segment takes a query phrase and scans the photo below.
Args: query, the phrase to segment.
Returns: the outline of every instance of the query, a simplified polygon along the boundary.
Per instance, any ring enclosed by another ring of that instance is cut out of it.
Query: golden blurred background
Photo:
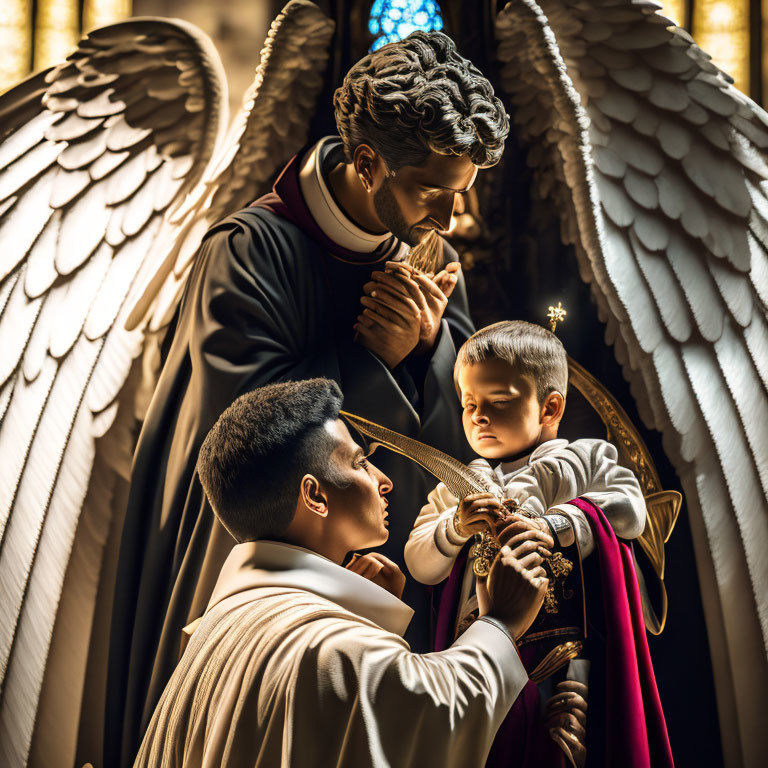
[[[230,82],[232,106],[239,106],[241,96],[251,79],[260,46],[270,21],[279,5],[268,0],[231,0],[221,3],[202,0],[29,0],[0,0],[0,93],[29,74],[62,60],[85,31],[136,15],[178,16],[197,24],[212,36],[223,58]],[[663,4],[663,12],[691,33],[701,48],[711,55],[715,64],[733,77],[737,87],[760,104],[768,104],[768,0],[670,0]],[[373,0],[361,2],[369,11]]]
[[[72,49],[84,31],[132,16],[132,0],[36,0],[0,0],[0,50],[4,51],[0,59],[0,89],[4,90],[17,82],[31,72],[43,69],[63,59]]]
[[[234,114],[241,104],[244,93],[252,81],[269,24],[288,0],[225,0],[221,3],[210,0],[35,0],[0,0],[0,94],[30,74],[60,62],[72,51],[83,33],[134,16],[153,16],[181,18],[198,26],[213,39],[224,64],[230,92],[230,114]]]

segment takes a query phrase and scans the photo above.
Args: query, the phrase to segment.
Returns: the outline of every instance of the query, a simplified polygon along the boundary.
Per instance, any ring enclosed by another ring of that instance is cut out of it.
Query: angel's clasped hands
[[[402,262],[386,262],[384,271],[373,271],[370,281],[363,286],[364,294],[361,300],[363,310],[355,327],[357,338],[362,344],[381,358],[390,369],[395,367],[414,351],[418,354],[431,350],[436,340],[444,310],[458,280],[460,269],[458,262],[451,262],[433,278]]]

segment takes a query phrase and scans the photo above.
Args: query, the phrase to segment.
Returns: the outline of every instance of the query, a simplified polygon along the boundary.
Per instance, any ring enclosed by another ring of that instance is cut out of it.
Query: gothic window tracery
[[[403,38],[417,30],[433,31],[443,29],[443,18],[438,2],[434,0],[375,0],[369,13],[368,30],[374,39],[371,48],[372,52],[387,43],[396,41]]]
[[[83,33],[127,18],[132,15],[132,0],[35,0],[0,0],[0,49],[4,54],[0,61],[0,93],[16,84],[31,72],[41,70],[60,62],[72,51]]]

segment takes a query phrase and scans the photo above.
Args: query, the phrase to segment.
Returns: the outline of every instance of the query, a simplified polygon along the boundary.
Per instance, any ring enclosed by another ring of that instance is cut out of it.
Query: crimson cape
[[[637,579],[630,547],[618,539],[602,511],[589,500],[580,498],[570,501],[584,512],[592,530],[596,550],[584,563],[586,601],[590,618],[584,653],[591,662],[587,719],[587,765],[603,768],[673,768],[674,764],[648,646]],[[487,768],[564,768],[567,761],[545,731],[537,685],[529,681],[499,729],[486,764]],[[440,595],[434,649],[442,650],[453,642],[451,629],[455,623],[463,571],[467,561],[468,542],[457,559]],[[525,664],[527,648],[522,648],[521,657]]]

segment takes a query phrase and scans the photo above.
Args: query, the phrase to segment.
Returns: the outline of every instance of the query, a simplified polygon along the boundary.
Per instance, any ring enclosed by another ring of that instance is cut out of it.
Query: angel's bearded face
[[[434,230],[445,231],[449,229],[457,195],[469,191],[476,177],[478,168],[467,156],[441,155],[431,151],[426,161],[418,166],[404,166],[393,173],[387,171],[381,162],[382,173],[378,186],[374,188],[373,201],[376,214],[388,231],[411,246],[415,246]]]

